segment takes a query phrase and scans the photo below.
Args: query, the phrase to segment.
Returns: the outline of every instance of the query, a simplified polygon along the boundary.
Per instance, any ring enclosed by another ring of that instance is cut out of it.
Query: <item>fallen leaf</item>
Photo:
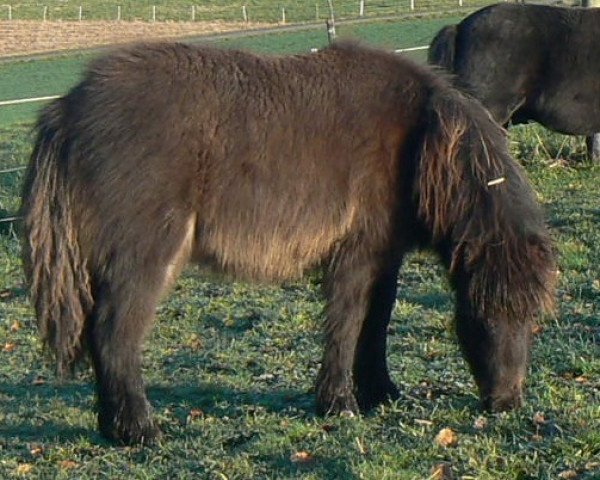
[[[535,425],[544,425],[546,422],[546,420],[543,412],[537,412],[533,415],[532,420]]]
[[[20,464],[16,467],[15,472],[18,475],[26,475],[28,474],[32,471],[32,467],[33,468],[31,464],[23,463],[25,464]]]
[[[0,291],[0,298],[1,300],[5,300],[11,298],[12,294],[11,290],[7,289]]]
[[[21,325],[20,324],[16,319],[12,324],[10,328],[11,332],[15,333],[21,329]]]
[[[313,457],[309,452],[303,451],[299,451],[294,453],[290,456],[290,460],[294,463],[298,463],[302,464],[311,462],[313,461]]]
[[[574,470],[566,470],[558,474],[558,477],[562,479],[574,479],[578,478],[578,475],[576,471]]]
[[[592,462],[587,462],[585,465],[585,469],[591,471],[591,470],[600,469],[600,462],[590,461]]]
[[[437,464],[432,468],[431,473],[431,477],[430,475],[431,480],[451,480],[454,478],[451,467],[451,464],[447,462],[442,462]]]
[[[458,436],[454,431],[449,428],[444,428],[439,431],[434,440],[437,445],[444,447],[452,447],[457,445],[458,441]]]
[[[323,430],[327,433],[329,433],[336,430],[337,428],[336,426],[329,424],[324,424],[322,427]]]
[[[64,460],[60,462],[59,465],[62,469],[72,469],[77,467],[78,466],[77,463],[71,460]]]
[[[42,376],[37,376],[32,382],[33,385],[38,386],[43,385],[47,382],[46,381]]]
[[[16,344],[7,342],[4,346],[2,350],[6,353],[10,353],[14,351],[16,347]]]
[[[32,456],[38,456],[42,454],[43,454],[44,451],[43,446],[37,445],[32,445],[30,448],[30,452]]]
[[[589,383],[589,379],[586,376],[582,375],[575,378],[574,381],[581,384],[585,384]]]
[[[534,442],[539,442],[543,440],[543,438],[542,436],[538,434],[534,434],[533,436],[532,434],[531,440]]]
[[[482,430],[487,427],[488,422],[487,418],[483,416],[480,416],[475,419],[474,424],[474,428],[478,430]]]
[[[204,413],[201,409],[193,408],[195,409],[191,409],[188,415],[188,422],[204,417]]]
[[[195,350],[199,350],[202,346],[202,342],[200,338],[196,335],[192,335],[192,336],[189,340],[187,345],[190,349]]]

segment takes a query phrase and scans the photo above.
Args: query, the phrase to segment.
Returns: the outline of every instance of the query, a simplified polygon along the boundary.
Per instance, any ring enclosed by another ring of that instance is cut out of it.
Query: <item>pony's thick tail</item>
[[[67,175],[69,141],[65,127],[65,117],[62,100],[58,100],[49,106],[41,116],[36,127],[37,137],[26,175],[22,195],[21,213],[23,217],[23,262],[40,333],[44,343],[55,353],[59,375],[69,372],[76,361],[81,358],[85,348],[84,331],[85,320],[92,307],[90,280],[79,246],[77,229],[73,216],[73,201]]]
[[[468,278],[469,302],[475,314],[490,318],[532,319],[536,314],[553,310],[556,269],[552,243],[536,198],[522,170],[509,154],[505,131],[495,123],[479,103],[449,87],[435,91],[429,100],[416,181],[416,193],[420,217],[430,232],[433,244],[448,245],[447,259],[454,277]]]
[[[442,67],[451,73],[453,71],[455,51],[455,45],[457,30],[456,25],[450,25],[442,28],[436,35],[429,46],[428,53],[428,64],[435,65]]]

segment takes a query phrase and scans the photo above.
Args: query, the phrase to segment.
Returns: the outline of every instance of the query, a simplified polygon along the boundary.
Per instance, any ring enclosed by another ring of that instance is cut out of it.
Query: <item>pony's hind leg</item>
[[[398,398],[399,393],[397,388],[390,378],[387,363],[386,347],[387,339],[387,329],[396,297],[397,289],[397,279],[400,262],[391,262],[377,277],[373,284],[370,294],[368,312],[359,337],[354,360],[354,378],[356,398],[362,411],[367,411],[386,401]]]
[[[152,443],[160,433],[151,416],[151,409],[146,397],[141,372],[141,348],[144,337],[151,324],[158,296],[156,292],[147,286],[143,278],[130,278],[125,285],[103,281],[95,289],[96,303],[89,332],[89,345],[97,383],[98,419],[100,430],[105,437],[128,444],[135,443]]]
[[[185,222],[181,221],[176,225],[172,223],[167,234],[164,229],[152,230],[146,227],[147,236],[143,241],[133,242],[130,248],[123,247],[113,254],[104,269],[96,273],[93,279],[95,304],[88,332],[88,341],[97,382],[98,417],[100,430],[107,438],[128,444],[139,443],[150,444],[161,434],[152,418],[151,409],[146,397],[141,371],[141,350],[144,337],[152,325],[158,301],[165,287],[174,277],[190,249],[188,243],[192,237],[188,234]]]

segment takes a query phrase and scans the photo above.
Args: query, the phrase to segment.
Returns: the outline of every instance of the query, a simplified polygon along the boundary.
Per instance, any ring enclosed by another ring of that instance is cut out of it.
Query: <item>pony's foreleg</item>
[[[387,363],[386,347],[387,339],[387,329],[396,298],[398,272],[401,261],[393,262],[379,273],[371,288],[368,312],[359,337],[354,360],[354,380],[356,397],[361,410],[366,411],[386,401],[398,398],[399,393],[397,388],[390,378]]]
[[[325,349],[321,369],[318,376],[316,389],[317,405],[317,413],[322,415],[347,411],[358,414],[359,406],[354,394],[354,372],[355,354],[364,322],[369,310],[374,285],[377,281],[381,260],[364,245],[346,244],[338,253],[328,278],[325,335]],[[381,328],[374,327],[374,331]]]
[[[460,284],[457,289],[456,332],[463,352],[477,383],[483,407],[487,410],[502,411],[517,408],[522,405],[523,384],[527,371],[531,338],[531,322],[526,319],[500,318],[487,318],[475,313],[477,309],[470,301],[468,293],[468,284]]]
[[[105,437],[128,444],[135,443],[152,443],[160,433],[151,416],[151,408],[146,398],[141,372],[141,350],[144,337],[152,323],[159,292],[144,279],[137,276],[128,280],[126,285],[104,282],[97,286],[95,294],[96,303],[89,334],[89,345],[97,382],[98,418],[100,430]]]

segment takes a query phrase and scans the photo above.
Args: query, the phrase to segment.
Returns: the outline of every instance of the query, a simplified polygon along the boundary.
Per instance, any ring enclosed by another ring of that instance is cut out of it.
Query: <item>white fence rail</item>
[[[28,98],[10,100],[0,101],[0,107],[3,106],[17,105],[21,104],[34,103],[43,101],[47,101],[59,98],[59,95],[51,95],[53,96],[48,96]]]

